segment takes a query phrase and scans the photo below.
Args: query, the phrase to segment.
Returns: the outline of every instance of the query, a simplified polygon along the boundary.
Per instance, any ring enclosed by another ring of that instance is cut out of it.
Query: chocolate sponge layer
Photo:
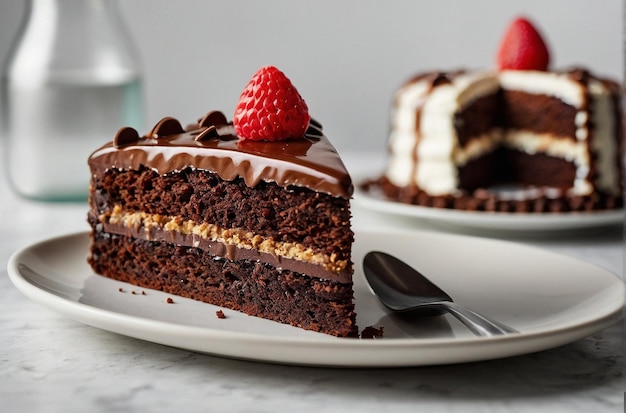
[[[288,270],[279,270],[269,264],[248,260],[231,261],[227,259],[214,257],[197,248],[180,246],[164,242],[147,241],[130,237],[95,231],[93,235],[92,250],[89,262],[96,272],[108,277],[142,287],[161,290],[173,294],[198,300],[310,330],[343,337],[357,336],[357,330],[354,309],[352,285],[314,278]]]
[[[570,105],[565,104],[558,98],[545,95],[536,95],[518,91],[513,91],[505,90],[502,93],[506,105],[502,105],[503,115],[503,121],[507,128],[525,130],[540,133],[554,134],[560,136],[565,136],[575,139],[576,133],[576,117],[577,109]]]

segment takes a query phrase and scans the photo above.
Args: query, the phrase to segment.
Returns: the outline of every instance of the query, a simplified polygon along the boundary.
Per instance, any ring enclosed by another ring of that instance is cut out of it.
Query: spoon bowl
[[[510,327],[479,314],[454,302],[452,298],[418,271],[396,257],[383,252],[374,251],[366,254],[363,260],[363,269],[368,282],[380,301],[391,310],[399,312],[410,312],[422,315],[440,315],[444,313],[449,313],[457,318],[475,334],[479,336],[495,336],[518,332]]]

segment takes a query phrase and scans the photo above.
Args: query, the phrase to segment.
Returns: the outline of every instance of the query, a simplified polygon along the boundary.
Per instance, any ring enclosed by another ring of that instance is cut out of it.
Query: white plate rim
[[[355,205],[374,211],[404,218],[423,219],[433,222],[480,229],[529,232],[550,230],[555,231],[566,231],[593,228],[619,224],[624,222],[625,212],[623,208],[585,212],[545,213],[512,213],[458,210],[445,208],[438,208],[407,204],[391,201],[369,193],[359,186],[369,179],[364,175],[358,175],[354,178],[355,186],[353,201]]]
[[[87,239],[87,232],[79,232],[42,240],[20,249],[10,257],[7,267],[10,279],[19,291],[32,300],[75,321],[120,334],[157,343],[203,353],[239,359],[284,364],[309,366],[362,368],[395,367],[447,364],[486,360],[523,354],[552,348],[587,336],[610,326],[621,318],[624,305],[624,283],[619,277],[598,267],[599,271],[615,278],[616,296],[621,296],[605,312],[576,325],[572,325],[553,331],[535,331],[516,336],[448,338],[398,338],[385,340],[343,339],[319,335],[315,338],[258,336],[250,333],[218,330],[191,326],[127,315],[69,300],[39,288],[24,277],[20,270],[21,259],[24,254],[47,243],[60,243],[77,238]],[[246,354],[250,347],[275,348],[272,354]],[[307,351],[315,351],[320,354],[312,358],[301,359],[302,354]],[[432,233],[428,236],[474,238],[460,235]],[[481,242],[507,243],[507,242],[477,238]],[[183,346],[180,342],[181,337],[193,340]],[[468,354],[459,354],[458,349],[469,350]],[[423,352],[423,356],[409,357],[417,352]],[[197,343],[205,339],[208,345]],[[380,357],[382,351],[388,357]],[[240,344],[231,349],[233,343]]]

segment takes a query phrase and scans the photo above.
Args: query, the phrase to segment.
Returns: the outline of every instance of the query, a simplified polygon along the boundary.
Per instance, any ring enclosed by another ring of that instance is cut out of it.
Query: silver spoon
[[[402,312],[413,311],[428,315],[437,315],[447,312],[454,316],[478,336],[493,336],[519,332],[510,327],[490,319],[454,302],[451,297],[416,270],[397,258],[382,252],[374,251],[366,254],[363,260],[363,269],[368,282],[382,303],[392,310]]]

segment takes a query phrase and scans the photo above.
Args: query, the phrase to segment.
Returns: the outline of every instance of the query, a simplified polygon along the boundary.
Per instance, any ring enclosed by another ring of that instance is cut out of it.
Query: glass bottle
[[[116,130],[125,125],[141,129],[143,121],[141,81],[138,59],[117,9],[117,2],[108,0],[28,0],[26,17],[2,74],[2,113],[5,144],[5,171],[14,190],[24,197],[48,201],[86,201],[90,175],[87,165],[87,159],[90,153],[114,137]]]

